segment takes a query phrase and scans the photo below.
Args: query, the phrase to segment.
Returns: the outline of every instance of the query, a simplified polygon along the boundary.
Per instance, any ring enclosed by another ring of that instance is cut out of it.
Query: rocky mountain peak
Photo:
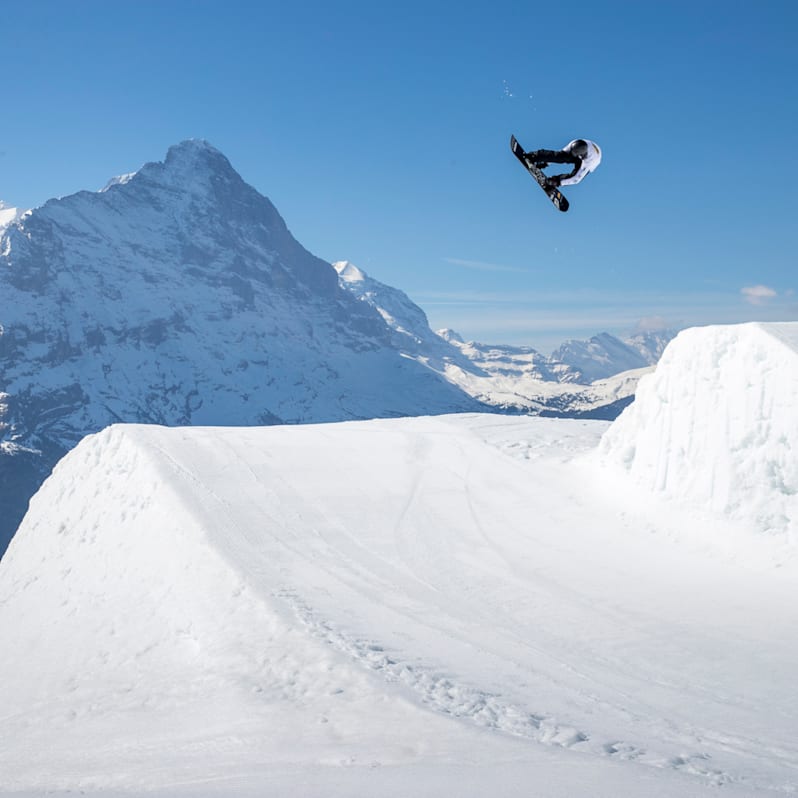
[[[310,253],[294,238],[274,205],[240,177],[225,156],[206,142],[194,139],[171,147],[165,158],[114,180],[100,192],[84,191],[45,203],[0,232],[0,399],[0,504],[8,513],[0,522],[0,554],[28,499],[55,462],[85,435],[118,421],[170,425],[254,425],[352,419],[469,410],[480,404],[422,364],[409,359],[392,345],[393,332],[376,309],[340,286],[334,267]]]
[[[206,141],[199,139],[189,139],[170,147],[164,160],[160,162],[147,163],[137,172],[136,177],[168,187],[178,186],[185,191],[217,191],[222,186],[234,186],[239,192],[248,187],[227,158],[217,149]]]

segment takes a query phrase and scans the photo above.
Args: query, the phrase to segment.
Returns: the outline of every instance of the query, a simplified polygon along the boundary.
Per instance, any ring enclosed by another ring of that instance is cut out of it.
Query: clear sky
[[[162,158],[170,145],[186,138],[205,138],[225,153],[244,179],[272,200],[301,244],[328,261],[348,259],[373,277],[403,290],[426,310],[433,328],[448,327],[482,342],[527,344],[547,352],[566,338],[627,331],[639,323],[677,326],[762,319],[798,320],[798,229],[795,194],[798,172],[798,4],[791,0],[526,2],[261,2],[33,0],[2,5],[2,113],[0,117],[0,199],[28,208],[54,197],[103,186],[108,178]],[[604,161],[583,183],[566,191],[572,210],[559,214],[509,152],[511,132],[528,148],[558,148],[577,136],[598,141]]]

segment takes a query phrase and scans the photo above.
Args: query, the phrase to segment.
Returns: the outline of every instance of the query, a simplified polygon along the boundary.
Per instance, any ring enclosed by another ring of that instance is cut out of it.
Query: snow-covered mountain
[[[527,412],[568,417],[589,417],[613,420],[633,398],[637,381],[652,369],[653,365],[618,372],[606,364],[597,364],[596,373],[608,372],[609,376],[588,381],[575,367],[541,354],[533,348],[502,345],[487,345],[472,341],[466,342],[457,334],[450,330],[440,330],[439,334],[453,345],[467,360],[468,365],[447,368],[444,373],[450,380],[487,405],[498,408],[505,412]]]
[[[623,340],[604,332],[586,341],[568,340],[549,356],[544,355],[531,347],[483,344],[475,341],[465,341],[455,330],[445,329],[432,333],[425,312],[403,292],[376,280],[348,261],[333,263],[343,285],[357,297],[374,307],[393,331],[395,346],[408,354],[424,356],[425,362],[443,359],[466,368],[477,366],[477,374],[505,377],[531,378],[536,381],[570,383],[586,385],[629,371],[655,365],[666,345],[677,333],[673,330],[649,331],[635,334]],[[439,338],[448,345],[442,347]]]
[[[667,346],[677,334],[678,330],[661,328],[639,331],[624,339],[623,342],[639,352],[647,364],[654,365],[658,362]]]
[[[375,280],[353,264],[347,261],[340,261],[332,264],[338,274],[342,286],[358,299],[375,309],[384,320],[391,332],[394,346],[399,350],[411,355],[419,355],[429,358],[447,358],[456,357],[456,353],[431,330],[426,313],[402,291]]]
[[[628,340],[622,340],[607,333],[598,334],[587,341],[571,340],[567,341],[551,354],[552,369],[562,381],[583,384],[610,377],[621,372],[643,368],[656,363],[665,346],[675,335],[674,331],[640,333]]]
[[[667,331],[639,334],[623,342],[606,332],[587,341],[569,341],[549,357],[530,347],[483,344],[464,340],[457,332],[447,329],[432,333],[425,314],[404,292],[377,281],[349,262],[343,261],[334,265],[345,288],[378,311],[393,333],[393,344],[409,357],[417,359],[484,404],[502,411],[612,419],[631,401],[637,380],[655,364],[663,348],[676,333]]]
[[[437,331],[439,336],[453,345],[470,361],[490,375],[501,377],[531,378],[543,382],[560,382],[559,374],[555,367],[560,365],[533,348],[527,346],[493,345],[472,341],[465,341],[459,333],[448,328]]]
[[[672,329],[635,334],[623,340],[608,333],[601,333],[586,341],[571,339],[565,342],[548,357],[532,348],[504,345],[490,345],[472,341],[466,342],[454,331],[446,329],[438,331],[439,335],[454,345],[473,362],[493,375],[527,377],[542,381],[587,385],[627,372],[655,365],[667,344],[677,333]]]
[[[0,233],[6,227],[16,220],[23,214],[18,208],[12,207],[0,200]]]
[[[477,410],[479,403],[423,364],[405,356],[392,345],[392,333],[376,310],[342,288],[332,266],[309,253],[295,240],[271,202],[245,183],[218,149],[194,139],[170,148],[164,162],[148,163],[135,173],[112,180],[103,190],[55,199],[21,217],[10,212],[0,240],[0,288],[4,299],[0,322],[0,482],[3,511],[0,552],[22,515],[26,501],[58,458],[86,435],[117,421],[187,425],[295,423]]]
[[[302,794],[303,798],[398,796],[662,798],[758,798],[794,794],[798,761],[796,674],[798,666],[798,478],[794,410],[798,387],[798,324],[689,329],[670,345],[653,375],[642,381],[636,401],[614,422],[475,414],[252,428],[166,428],[154,425],[116,425],[85,439],[61,461],[40,491],[0,567],[0,793],[27,798],[51,793],[176,798]]]

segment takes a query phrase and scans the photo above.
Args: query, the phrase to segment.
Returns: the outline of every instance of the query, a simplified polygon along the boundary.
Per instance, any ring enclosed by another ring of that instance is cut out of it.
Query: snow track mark
[[[526,739],[542,744],[588,752],[615,759],[637,762],[651,767],[683,771],[717,786],[739,782],[733,775],[711,767],[711,756],[703,752],[695,752],[674,756],[663,755],[621,740],[603,742],[592,739],[589,733],[547,715],[530,711],[503,699],[500,694],[484,691],[475,686],[457,681],[456,677],[442,673],[423,663],[406,661],[396,652],[390,652],[376,642],[348,635],[323,618],[303,601],[293,589],[275,590],[274,597],[287,604],[313,636],[357,663],[381,676],[386,682],[408,688],[424,707],[434,712],[470,722],[480,727]]]
[[[587,734],[571,726],[559,724],[555,719],[531,712],[503,700],[501,696],[483,691],[473,686],[457,682],[455,678],[438,672],[423,664],[403,661],[374,642],[350,637],[321,618],[291,590],[275,592],[276,597],[287,603],[313,635],[370,670],[376,671],[388,682],[398,684],[408,688],[419,697],[422,704],[433,711],[470,721],[479,726],[545,743],[569,748],[585,742],[589,739]]]

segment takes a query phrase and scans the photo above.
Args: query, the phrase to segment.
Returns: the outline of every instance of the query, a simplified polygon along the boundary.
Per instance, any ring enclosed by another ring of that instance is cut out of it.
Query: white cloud
[[[754,305],[763,305],[769,300],[777,296],[777,292],[773,289],[764,285],[757,285],[753,286],[746,286],[741,289],[741,293],[747,302]]]

